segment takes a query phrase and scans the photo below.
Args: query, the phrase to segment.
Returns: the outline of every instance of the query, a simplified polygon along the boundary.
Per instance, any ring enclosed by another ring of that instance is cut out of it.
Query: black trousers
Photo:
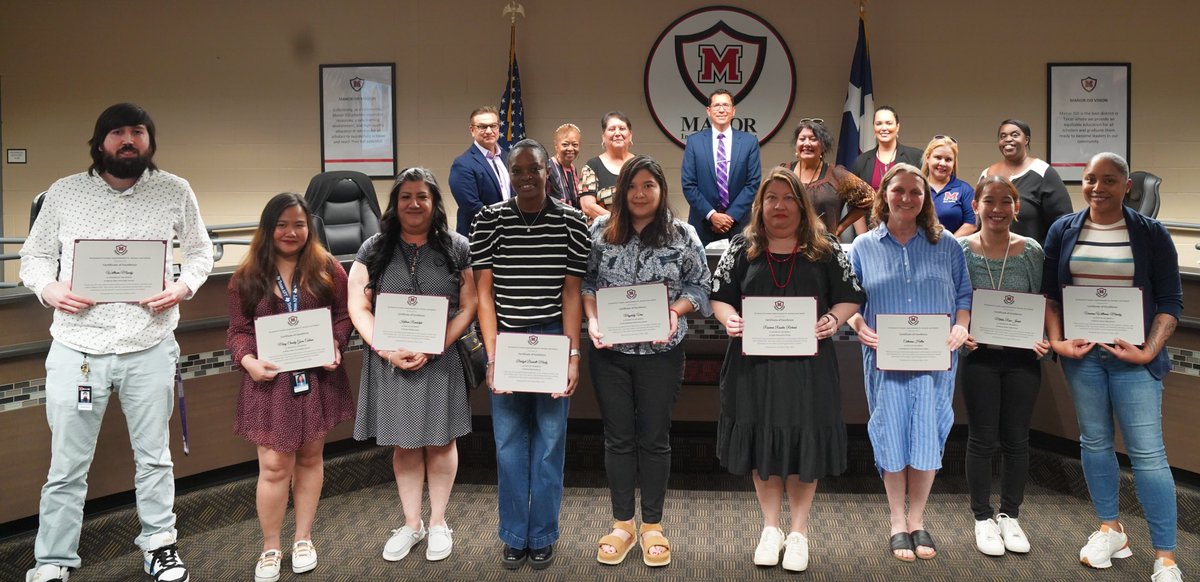
[[[643,523],[660,523],[671,465],[670,427],[672,410],[682,383],[685,354],[681,344],[666,352],[648,355],[629,355],[607,349],[590,351],[589,366],[593,386],[602,416],[605,440],[605,466],[610,489],[614,519],[623,521],[634,518],[636,507],[636,490],[640,484]]]
[[[1000,512],[1017,519],[1024,495],[1029,463],[1029,431],[1031,419],[1040,388],[1041,364],[1032,350],[1006,348],[998,349],[981,347],[965,358],[963,365],[962,388],[969,420],[969,436],[966,451],[966,475],[971,496],[971,508],[976,520],[990,519],[994,515],[990,501],[992,478],[992,457],[998,446],[1002,449],[1001,490]]]

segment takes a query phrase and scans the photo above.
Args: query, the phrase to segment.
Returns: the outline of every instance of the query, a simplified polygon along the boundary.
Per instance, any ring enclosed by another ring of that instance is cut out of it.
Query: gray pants
[[[172,414],[174,376],[180,349],[172,335],[150,349],[132,353],[87,355],[89,374],[85,382],[80,369],[85,355],[56,341],[52,345],[46,360],[46,412],[51,434],[51,464],[46,483],[41,492],[38,530],[34,550],[37,565],[52,564],[73,568],[81,566],[78,550],[87,485],[86,479],[94,456],[98,433],[111,395],[118,394],[127,425],[134,454],[136,501],[142,530],[134,542],[144,550],[154,550],[146,545],[152,535],[164,532],[175,533],[173,464],[171,459],[168,423]],[[78,385],[91,384],[92,411],[78,410]]]

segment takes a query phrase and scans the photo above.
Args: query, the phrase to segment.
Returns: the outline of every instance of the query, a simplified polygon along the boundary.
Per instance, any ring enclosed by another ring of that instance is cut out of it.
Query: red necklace
[[[790,254],[790,259],[775,259],[772,255],[769,248],[767,249],[768,266],[774,284],[777,288],[782,289],[786,287],[792,278],[796,261],[798,246],[798,240]],[[773,264],[775,262],[790,262],[787,277],[782,283],[779,282]]]

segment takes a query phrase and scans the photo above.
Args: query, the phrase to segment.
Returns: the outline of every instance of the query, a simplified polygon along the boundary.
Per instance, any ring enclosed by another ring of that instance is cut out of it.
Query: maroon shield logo
[[[689,35],[679,35],[675,37],[676,62],[685,85],[698,102],[707,107],[709,93],[718,87],[726,87],[733,95],[733,102],[738,103],[750,92],[758,81],[766,58],[767,38],[740,32],[721,20],[706,30]]]
[[[637,298],[637,291],[633,289],[631,289],[627,291],[626,295],[627,299],[628,299],[632,300]]]
[[[288,326],[294,326],[298,325],[299,321],[298,317],[296,316],[290,316],[287,321]]]
[[[907,321],[909,325],[915,325],[919,324],[919,318],[916,316],[910,316]]]
[[[784,302],[780,300],[778,300],[774,302],[773,306],[775,310],[780,311],[784,310],[785,306]]]
[[[119,244],[114,249],[115,254],[120,255],[125,255],[128,251],[127,245]]]
[[[409,296],[407,300],[407,304],[411,306],[414,306],[418,304],[418,298],[415,296]]]
[[[1015,299],[1013,295],[1005,295],[1003,299],[1003,302],[1007,305],[1012,305],[1015,301]]]
[[[364,87],[365,81],[363,78],[356,77],[349,80],[351,88],[356,92],[360,92],[363,87]]]
[[[1107,296],[1107,292],[1106,288],[1097,288],[1096,292],[1096,296],[1099,298],[1104,298]]]
[[[534,346],[538,345],[538,337],[535,335],[530,335],[527,340],[529,345]]]
[[[1097,79],[1090,77],[1085,77],[1080,80],[1081,85],[1083,89],[1087,92],[1092,92],[1096,88],[1098,83]]]

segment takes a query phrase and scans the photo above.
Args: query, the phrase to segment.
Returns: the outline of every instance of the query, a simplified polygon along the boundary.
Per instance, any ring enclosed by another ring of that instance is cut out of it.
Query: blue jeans
[[[1145,367],[1123,362],[1097,345],[1082,359],[1061,358],[1061,364],[1071,389],[1080,430],[1082,467],[1095,510],[1102,521],[1118,519],[1119,466],[1114,449],[1114,414],[1119,425],[1132,466],[1136,492],[1148,522],[1152,544],[1156,550],[1173,551],[1176,546],[1177,511],[1175,486],[1163,443],[1161,405],[1162,383],[1154,378]]]
[[[567,416],[569,408],[569,398],[554,398],[548,394],[518,392],[504,395],[490,394],[491,412],[496,449],[498,477],[499,538],[507,545],[516,548],[543,548],[556,542],[559,537],[559,516],[562,498]],[[520,331],[531,333],[562,333],[562,323],[534,326]]]

